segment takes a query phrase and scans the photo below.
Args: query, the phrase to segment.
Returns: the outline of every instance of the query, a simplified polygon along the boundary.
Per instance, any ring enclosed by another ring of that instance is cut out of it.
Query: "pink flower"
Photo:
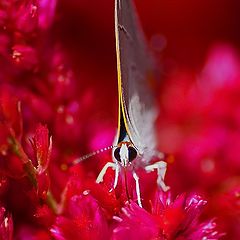
[[[224,214],[225,211],[219,198],[219,193],[225,192],[225,188],[231,184],[237,176],[240,168],[238,152],[239,146],[239,111],[240,73],[239,69],[240,63],[239,57],[234,50],[224,45],[217,45],[210,53],[202,72],[196,77],[188,72],[180,73],[171,77],[163,89],[162,107],[163,106],[162,118],[159,122],[160,130],[160,144],[162,149],[168,152],[174,153],[176,161],[169,164],[169,177],[170,185],[177,189],[187,189],[190,191],[194,189],[204,193],[211,207],[207,211],[219,217],[218,219],[224,227],[222,231],[232,232],[236,233],[235,238],[238,233],[234,230],[232,222],[233,218]],[[179,186],[173,185],[177,178]],[[236,213],[234,222],[239,218]],[[236,181],[236,186],[239,187],[239,181]],[[225,195],[220,198],[226,199]],[[173,143],[169,145],[169,140]]]
[[[124,238],[133,239],[176,239],[219,239],[222,235],[217,232],[215,223],[212,221],[208,221],[201,223],[199,219],[203,206],[207,203],[202,198],[196,195],[188,196],[180,195],[173,203],[168,195],[161,193],[156,198],[153,206],[152,213],[150,213],[143,209],[133,202],[123,208],[123,212],[120,216],[120,218],[116,218],[119,222],[117,227],[113,230],[113,239],[126,239]]]
[[[13,238],[18,240],[23,239],[40,240],[51,240],[51,236],[47,233],[48,232],[37,228],[35,228],[32,226],[30,227],[26,225],[22,225],[20,229],[19,228],[16,234],[15,233],[15,238]]]
[[[108,239],[109,235],[109,231],[106,218],[102,210],[99,206],[96,200],[90,196],[84,194],[79,196],[76,195],[71,198],[69,205],[62,216],[57,217],[55,225],[51,230],[54,239],[62,240],[63,239],[69,240],[74,239],[81,239],[85,240],[90,239]]]
[[[45,29],[49,28],[50,24],[52,24],[52,23],[54,19],[56,5],[57,1],[55,0],[39,0],[39,24],[40,28]]]

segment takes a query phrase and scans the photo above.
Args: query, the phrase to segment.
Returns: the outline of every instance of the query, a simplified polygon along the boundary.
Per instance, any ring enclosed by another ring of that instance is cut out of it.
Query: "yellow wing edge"
[[[130,139],[131,139],[131,135],[130,134],[128,124],[127,126],[126,114],[123,101],[122,84],[121,64],[120,55],[120,50],[119,33],[118,24],[119,26],[118,17],[118,4],[119,0],[115,0],[115,33],[116,49],[117,67],[118,88],[118,99],[119,103],[118,118],[118,130],[117,135],[119,140],[121,124],[121,113],[122,113],[125,126],[125,128]],[[120,6],[119,7],[120,9]]]

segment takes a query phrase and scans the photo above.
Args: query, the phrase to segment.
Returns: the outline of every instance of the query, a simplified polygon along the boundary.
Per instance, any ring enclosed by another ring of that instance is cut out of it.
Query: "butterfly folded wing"
[[[155,106],[152,90],[153,86],[154,66],[154,62],[145,40],[134,6],[130,0],[116,0],[115,5],[115,26],[118,74],[118,83],[120,111],[119,114],[118,140],[121,141],[120,134],[124,124],[125,130],[131,141],[137,149],[140,155],[142,155],[144,161],[149,162],[155,151],[156,145],[156,139],[154,125],[157,115],[157,110]]]

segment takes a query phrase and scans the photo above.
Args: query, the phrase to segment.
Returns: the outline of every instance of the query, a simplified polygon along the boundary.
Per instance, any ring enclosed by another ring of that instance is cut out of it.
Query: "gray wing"
[[[135,8],[131,0],[115,0],[115,24],[116,46],[118,70],[118,84],[119,94],[120,110],[122,112],[127,133],[130,139],[137,149],[144,157],[144,161],[149,161],[155,150],[156,144],[156,140],[154,128],[154,123],[157,115],[157,111],[155,106],[151,87],[153,86],[154,66],[151,54],[148,48],[141,28],[137,17]]]

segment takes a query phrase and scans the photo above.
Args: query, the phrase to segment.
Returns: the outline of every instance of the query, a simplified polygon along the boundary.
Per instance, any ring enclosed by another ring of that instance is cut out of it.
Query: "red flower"
[[[0,239],[3,240],[12,240],[13,238],[13,225],[12,216],[4,209],[6,208],[1,207],[0,210]]]
[[[37,170],[38,174],[41,174],[45,172],[48,167],[49,164],[52,147],[52,141],[51,136],[49,140],[49,135],[48,130],[46,127],[46,126],[39,125],[36,130],[36,132],[33,138],[32,145],[35,152],[35,154],[37,162]]]
[[[82,194],[78,196],[76,195],[71,198],[68,208],[65,211],[64,215],[57,217],[55,225],[51,230],[52,234],[54,238],[60,240],[64,239],[68,240],[75,239],[81,239],[85,240],[90,239],[109,239],[109,231],[107,223],[107,219],[106,219],[102,210],[99,206],[96,200],[87,194],[87,195]]]
[[[225,207],[222,206],[222,192],[234,181],[236,186],[239,187],[239,181],[233,179],[238,179],[238,173],[240,168],[238,152],[239,146],[239,106],[240,100],[239,96],[240,64],[239,58],[234,50],[224,45],[220,45],[215,47],[210,53],[202,72],[196,77],[187,72],[174,75],[163,89],[163,97],[162,101],[163,109],[163,116],[159,123],[160,128],[161,148],[174,153],[176,161],[169,165],[169,169],[170,185],[174,186],[177,178],[179,186],[175,188],[192,190],[197,189],[206,195],[211,207],[207,209],[210,213],[218,216],[224,231],[231,233],[235,232],[235,238],[239,234],[234,228],[235,222],[239,217],[235,210],[235,221],[227,214],[225,216]],[[173,144],[168,144],[170,139]]]
[[[202,207],[207,203],[197,195],[187,196],[182,195],[172,202],[168,194],[161,193],[155,200],[156,201],[151,213],[141,208],[136,204],[132,202],[127,206],[123,208],[123,212],[120,216],[120,218],[116,218],[119,223],[113,232],[113,239],[147,239],[218,239],[223,235],[217,232],[215,223],[212,221],[207,221],[202,224],[199,220],[199,216],[202,211]]]

